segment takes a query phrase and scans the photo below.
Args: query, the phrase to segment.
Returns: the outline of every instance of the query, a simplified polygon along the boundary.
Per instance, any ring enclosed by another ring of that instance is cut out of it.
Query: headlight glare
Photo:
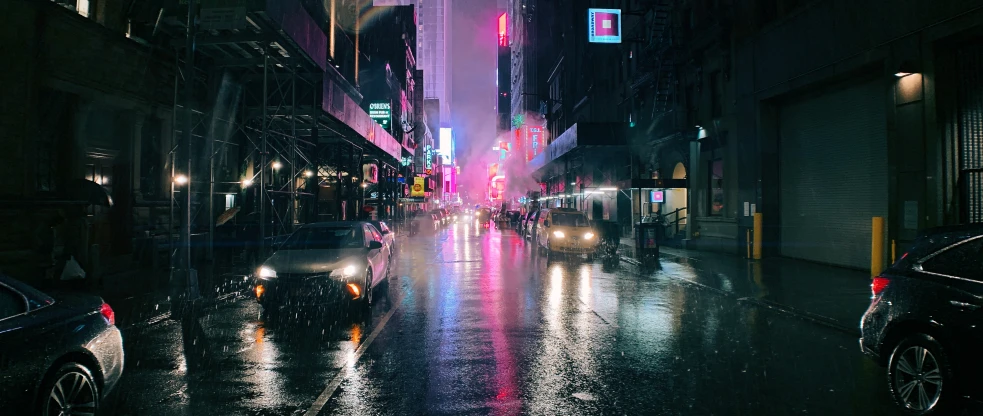
[[[336,269],[331,272],[331,276],[338,277],[351,277],[355,275],[357,268],[355,265],[349,265],[342,268]]]
[[[588,232],[584,234],[584,238],[585,240],[589,240],[593,238],[594,236],[595,235],[591,232]]]
[[[553,234],[554,237],[559,238],[564,238],[565,236],[565,234],[561,231],[554,231]]]
[[[266,266],[261,266],[257,273],[260,278],[274,278],[277,276],[275,271],[272,269]]]

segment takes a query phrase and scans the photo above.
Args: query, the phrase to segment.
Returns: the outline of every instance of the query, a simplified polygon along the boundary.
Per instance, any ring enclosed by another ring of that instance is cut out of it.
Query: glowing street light
[[[173,178],[174,183],[181,185],[187,184],[189,180],[188,177],[182,174],[179,174]]]
[[[277,161],[275,161],[274,163],[273,161],[272,168],[274,169],[278,169],[282,168],[282,166],[281,162]]]
[[[253,181],[250,179],[243,179],[241,182],[241,186],[244,187],[248,187],[252,185]]]
[[[368,184],[366,183],[362,183],[362,188],[367,188]]]
[[[304,172],[304,176],[307,177],[311,177],[313,176],[313,172],[309,170],[308,170]]]

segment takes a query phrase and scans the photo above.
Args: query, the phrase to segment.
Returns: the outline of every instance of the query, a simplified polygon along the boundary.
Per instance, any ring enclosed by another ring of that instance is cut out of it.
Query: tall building
[[[416,5],[418,13],[417,20],[418,27],[417,38],[417,62],[418,68],[424,70],[424,93],[426,99],[437,99],[440,103],[440,112],[444,120],[449,120],[450,110],[451,83],[450,74],[450,30],[451,0],[373,0],[373,6]]]

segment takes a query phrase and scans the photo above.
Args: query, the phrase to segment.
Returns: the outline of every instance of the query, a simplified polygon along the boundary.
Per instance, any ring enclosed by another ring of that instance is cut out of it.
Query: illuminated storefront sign
[[[369,104],[369,114],[370,118],[379,124],[385,129],[389,130],[391,121],[391,104],[388,102],[373,102]]]
[[[621,43],[621,9],[588,9],[588,42],[593,43]]]
[[[425,178],[421,177],[413,177],[413,184],[411,188],[411,192],[410,197],[424,197],[424,186]]]

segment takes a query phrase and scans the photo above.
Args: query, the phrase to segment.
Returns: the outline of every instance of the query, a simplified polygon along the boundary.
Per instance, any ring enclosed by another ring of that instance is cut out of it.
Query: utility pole
[[[181,224],[178,262],[180,271],[186,280],[186,293],[190,302],[198,298],[198,284],[196,272],[192,267],[191,260],[191,211],[193,174],[192,169],[192,162],[193,152],[191,152],[193,123],[193,105],[195,62],[194,63],[196,27],[196,0],[187,0],[188,7],[184,78],[185,83],[184,100],[185,117],[184,121],[180,163],[184,166],[184,175],[188,178],[183,196],[184,204],[181,213]]]

